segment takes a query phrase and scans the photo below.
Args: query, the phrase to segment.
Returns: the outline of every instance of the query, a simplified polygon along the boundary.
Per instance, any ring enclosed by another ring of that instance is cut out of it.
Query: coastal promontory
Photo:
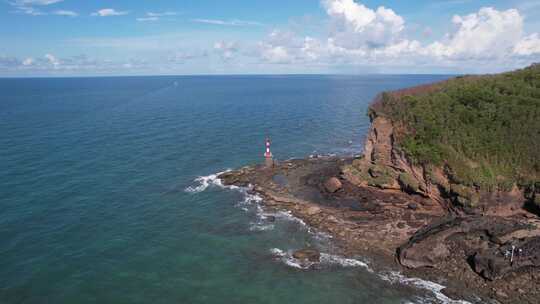
[[[374,265],[399,269],[406,275],[420,277],[441,283],[447,287],[444,291],[449,297],[480,303],[495,301],[502,303],[540,303],[540,64],[519,70],[495,75],[458,76],[442,82],[389,92],[381,92],[367,110],[372,125],[365,139],[364,152],[358,157],[325,156],[282,161],[271,166],[255,165],[224,173],[220,177],[224,184],[247,187],[261,196],[266,208],[287,210],[307,224],[333,236],[344,255],[362,255],[371,258]]]

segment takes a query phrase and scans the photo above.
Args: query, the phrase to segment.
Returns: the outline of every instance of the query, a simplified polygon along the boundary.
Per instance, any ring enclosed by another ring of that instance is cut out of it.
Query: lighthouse
[[[266,148],[266,150],[264,154],[265,160],[265,166],[268,168],[272,168],[274,163],[273,160],[273,156],[270,150],[270,139],[268,138],[267,137],[265,142]]]

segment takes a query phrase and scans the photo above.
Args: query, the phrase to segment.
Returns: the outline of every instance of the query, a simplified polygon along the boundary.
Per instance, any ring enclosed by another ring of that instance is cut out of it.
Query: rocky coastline
[[[363,157],[314,157],[280,162],[269,168],[263,165],[248,166],[218,175],[223,184],[245,187],[262,197],[266,208],[288,211],[312,227],[331,235],[345,256],[361,255],[368,257],[376,267],[397,269],[406,275],[431,280],[447,287],[442,292],[452,299],[463,299],[471,303],[540,303],[540,217],[526,207],[524,192],[516,188],[506,192],[479,193],[452,183],[443,170],[432,169],[428,180],[426,169],[412,164],[395,146],[392,139],[393,123],[371,112],[372,127],[367,137]]]

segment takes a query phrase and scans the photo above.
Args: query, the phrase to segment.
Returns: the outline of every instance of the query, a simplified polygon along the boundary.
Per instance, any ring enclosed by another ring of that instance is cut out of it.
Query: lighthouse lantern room
[[[270,139],[268,138],[266,138],[266,143],[265,141],[266,149],[266,150],[264,154],[265,160],[265,166],[269,168],[273,167],[274,163],[273,158],[273,156],[270,150]]]

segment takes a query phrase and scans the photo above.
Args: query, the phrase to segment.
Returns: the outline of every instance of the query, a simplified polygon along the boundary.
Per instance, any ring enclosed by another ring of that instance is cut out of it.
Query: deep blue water
[[[262,221],[254,203],[247,204],[242,193],[210,185],[205,191],[194,193],[187,191],[201,185],[194,178],[261,161],[265,135],[272,138],[274,155],[279,159],[306,156],[313,153],[361,153],[362,140],[370,124],[365,110],[377,92],[440,80],[446,76],[403,76],[239,76],[0,79],[0,303],[404,303],[432,296],[423,290],[388,282],[364,267],[346,267],[333,262],[314,270],[301,270],[289,266],[271,253],[271,249],[291,250],[311,244],[332,255],[332,244],[293,220],[280,216],[273,225]]]

